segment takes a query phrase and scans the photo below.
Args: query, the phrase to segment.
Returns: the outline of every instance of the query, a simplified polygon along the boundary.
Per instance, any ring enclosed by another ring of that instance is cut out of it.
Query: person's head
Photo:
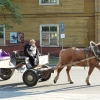
[[[33,39],[32,39],[28,42],[30,42],[31,46],[35,46],[35,42],[37,42]]]

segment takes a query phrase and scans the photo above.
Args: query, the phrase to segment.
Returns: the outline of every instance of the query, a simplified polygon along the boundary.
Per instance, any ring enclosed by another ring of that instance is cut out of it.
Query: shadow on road
[[[36,95],[50,93],[61,92],[66,91],[66,92],[70,90],[82,89],[87,88],[100,87],[100,85],[93,85],[89,86],[85,85],[73,86],[68,86],[68,83],[60,84],[55,84],[57,85],[53,84],[45,85],[42,86],[28,87],[22,82],[23,83],[17,83],[2,85],[0,87],[0,98],[2,99],[7,98],[18,97],[25,96]],[[27,92],[28,91],[23,92],[21,91],[24,90],[28,90],[29,91],[30,88],[32,91],[33,92]],[[39,89],[38,91],[36,90]],[[51,87],[53,88],[50,88]],[[32,90],[33,89],[35,90]]]

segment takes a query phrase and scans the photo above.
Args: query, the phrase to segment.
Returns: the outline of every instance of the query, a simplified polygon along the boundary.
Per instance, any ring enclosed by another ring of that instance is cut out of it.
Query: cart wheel
[[[50,79],[51,75],[51,73],[50,73],[47,78],[41,78],[41,81],[46,81]],[[50,66],[45,65],[41,68],[48,68]]]
[[[2,75],[0,75],[0,76],[3,80],[7,80],[11,78],[12,74],[12,70],[10,69],[1,69]]]
[[[32,87],[30,86],[35,86],[37,84],[39,77],[36,71],[29,69],[30,70],[26,70],[23,75],[23,81],[27,86]]]

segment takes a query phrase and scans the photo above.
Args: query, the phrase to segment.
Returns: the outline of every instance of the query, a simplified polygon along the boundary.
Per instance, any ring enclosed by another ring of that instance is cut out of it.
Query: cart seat
[[[20,57],[16,57],[16,59],[22,59],[24,60],[28,57],[24,56],[18,56]]]
[[[17,51],[13,51],[14,55],[15,55],[16,65],[17,65],[22,62],[26,62],[25,61],[26,56],[24,56],[23,50],[15,50]]]

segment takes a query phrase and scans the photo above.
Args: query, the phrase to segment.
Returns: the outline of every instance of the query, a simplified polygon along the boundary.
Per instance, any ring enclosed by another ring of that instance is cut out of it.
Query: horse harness
[[[88,47],[84,49],[86,59],[89,58],[89,54],[90,48]],[[89,66],[89,60],[87,60],[86,65]]]
[[[99,46],[93,46],[92,50],[95,56],[99,61],[100,59],[100,51],[98,47]]]
[[[84,50],[86,57],[85,55],[86,59],[89,58],[89,51],[90,51],[94,52],[93,53],[97,60],[100,60],[100,51],[98,47],[99,46],[93,46],[93,49],[91,50],[91,48],[89,47],[85,48]],[[89,61],[88,59],[86,65],[89,66]]]

